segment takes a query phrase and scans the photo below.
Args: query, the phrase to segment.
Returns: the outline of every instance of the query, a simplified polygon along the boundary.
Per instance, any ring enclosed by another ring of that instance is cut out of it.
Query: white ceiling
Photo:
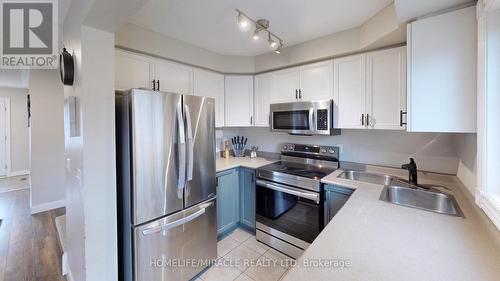
[[[395,4],[397,16],[400,22],[406,22],[431,13],[468,3],[472,0],[438,0],[440,1],[432,0],[395,0]]]
[[[253,56],[271,51],[265,38],[255,41],[251,39],[252,30],[245,33],[238,30],[236,7],[255,19],[264,18],[270,20],[270,30],[282,38],[287,46],[296,44],[337,32],[359,26],[393,1],[389,0],[257,0],[250,1],[245,0],[150,0],[138,13],[129,20],[131,23],[224,55],[234,55]]]

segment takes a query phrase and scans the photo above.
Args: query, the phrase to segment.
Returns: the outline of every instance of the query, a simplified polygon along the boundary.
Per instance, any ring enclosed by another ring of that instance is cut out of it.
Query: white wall
[[[361,26],[291,46],[284,47],[279,55],[272,52],[256,56],[255,59],[255,68],[256,72],[260,72],[316,60],[345,55],[352,53],[398,44],[406,42],[406,30],[405,25],[398,25],[396,17],[394,5],[389,5],[371,18]]]
[[[410,133],[398,131],[372,130],[343,130],[340,136],[292,136],[281,133],[271,133],[268,128],[233,128],[224,130],[224,139],[236,135],[244,135],[249,138],[247,146],[258,146],[260,151],[273,152],[279,152],[281,143],[289,142],[293,143],[327,145],[341,145],[340,161],[345,161],[395,167],[399,167],[403,164],[409,162],[409,158],[413,157],[417,163],[419,170],[456,174],[458,162],[457,144],[458,136],[454,134],[422,133]]]
[[[2,97],[10,99],[10,156],[11,158],[10,173],[25,173],[29,172],[29,133],[28,124],[27,101],[27,90],[23,89],[7,88],[0,88],[0,97]]]
[[[31,121],[31,159],[30,163],[31,177],[31,205],[32,213],[44,211],[55,208],[63,207],[65,204],[64,167],[64,141],[63,118],[63,106],[64,96],[63,87],[57,70],[32,70],[30,75]]]
[[[66,86],[64,90],[66,99],[70,96],[77,96],[80,122],[80,136],[70,137],[69,132],[69,121],[66,111],[65,120],[65,134],[67,166],[66,172],[67,206],[68,263],[74,280],[117,280],[117,237],[115,156],[114,95],[114,34],[88,27],[82,26],[79,34],[67,35],[67,48],[76,55],[77,73],[76,81],[73,87]]]
[[[182,41],[178,40],[132,24],[125,24],[115,35],[116,46],[125,47],[181,62],[203,67],[227,73],[253,73],[255,70],[254,58],[242,56],[224,56],[208,50],[203,49]]]

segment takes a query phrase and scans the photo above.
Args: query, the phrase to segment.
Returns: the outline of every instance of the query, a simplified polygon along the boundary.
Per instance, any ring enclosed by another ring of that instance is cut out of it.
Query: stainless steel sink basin
[[[453,195],[445,193],[408,187],[389,185],[384,187],[379,199],[388,202],[399,205],[405,206],[448,215],[460,217],[464,218],[463,213]]]
[[[346,170],[337,177],[340,178],[352,180],[365,182],[370,183],[384,185],[390,185],[393,181],[398,179],[398,178],[387,175],[372,173],[358,171],[350,170]]]

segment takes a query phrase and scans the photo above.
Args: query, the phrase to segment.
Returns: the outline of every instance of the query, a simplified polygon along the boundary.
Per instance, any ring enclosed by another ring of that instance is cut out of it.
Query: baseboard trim
[[[57,201],[49,202],[44,204],[34,205],[36,206],[31,206],[31,214],[35,214],[51,210],[63,207],[65,207],[66,200],[59,200]]]
[[[8,174],[9,177],[19,176],[24,175],[28,175],[30,174],[30,170],[20,170],[18,171],[13,171]]]

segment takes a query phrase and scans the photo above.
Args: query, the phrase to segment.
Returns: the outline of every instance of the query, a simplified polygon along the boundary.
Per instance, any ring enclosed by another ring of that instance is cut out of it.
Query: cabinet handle
[[[299,89],[299,99],[302,99],[302,96],[301,89]]]
[[[153,87],[153,91],[155,91],[156,90],[156,86],[154,78],[152,81]]]
[[[366,114],[366,126],[369,126],[370,124],[369,114]]]
[[[403,125],[407,125],[407,122],[403,122],[403,114],[405,114],[406,116],[407,112],[406,111],[400,110],[400,127],[403,127]]]
[[[157,80],[157,91],[160,91],[160,80]]]
[[[364,114],[362,114],[361,121],[362,126],[366,125],[365,124],[364,119],[365,121],[364,117],[365,118]]]
[[[296,88],[295,93],[296,99],[298,99],[298,91]]]
[[[251,116],[250,119],[250,123],[252,126],[253,122],[253,116]]]

